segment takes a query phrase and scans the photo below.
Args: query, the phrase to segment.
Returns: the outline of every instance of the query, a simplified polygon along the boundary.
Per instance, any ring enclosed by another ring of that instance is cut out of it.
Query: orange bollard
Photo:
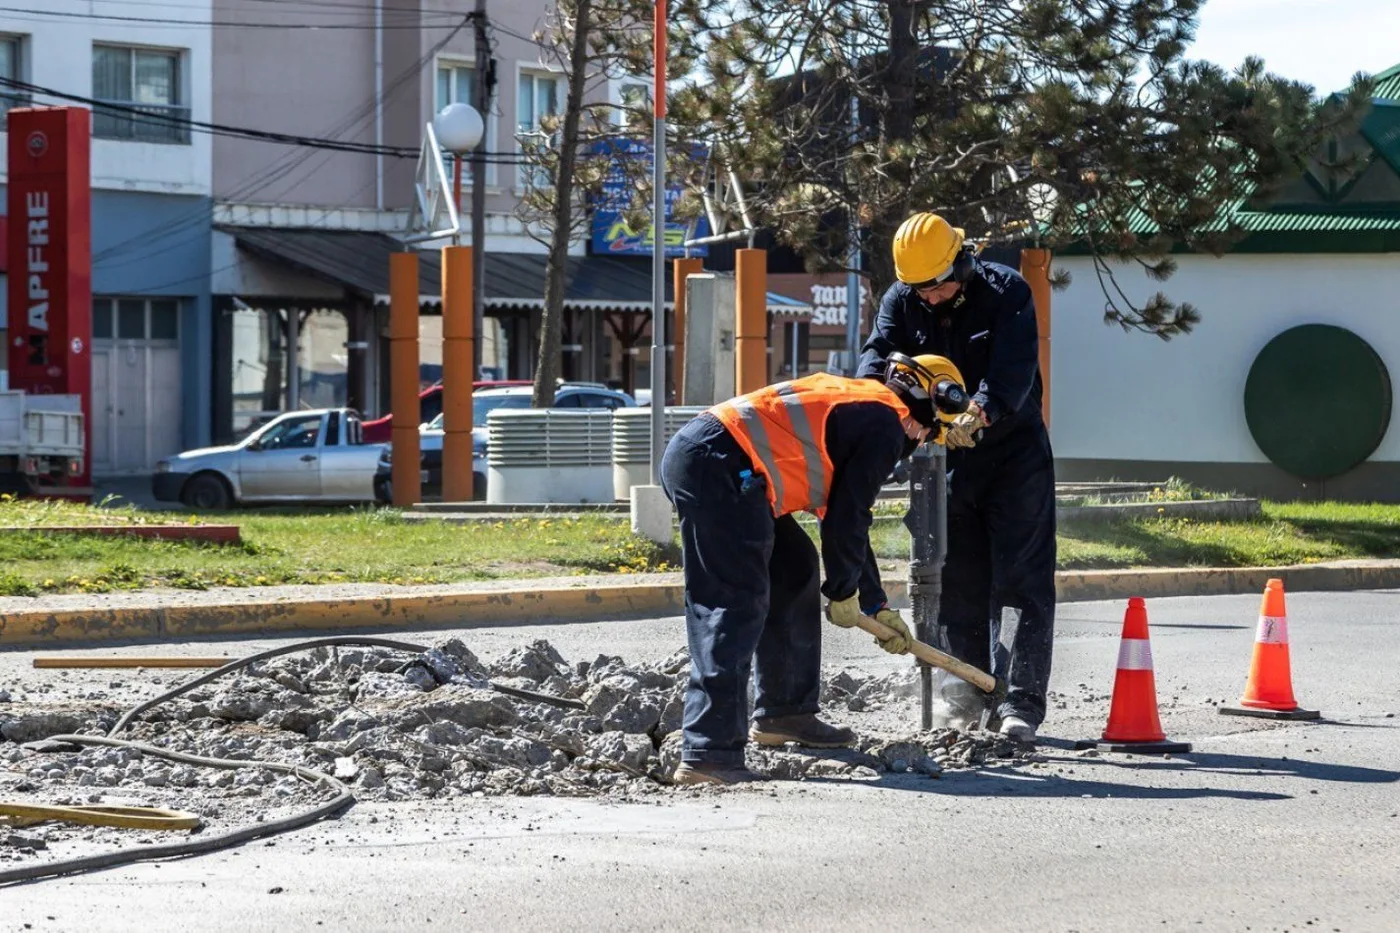
[[[735,336],[736,390],[739,395],[759,390],[768,384],[767,267],[767,254],[765,249],[740,249],[736,253],[736,311]]]
[[[698,258],[677,258],[673,263],[673,283],[674,311],[673,326],[671,331],[673,348],[671,372],[675,404],[685,405],[684,384],[685,346],[686,281],[690,275],[703,273],[703,261]]]
[[[392,505],[399,507],[413,506],[421,501],[421,450],[419,436],[419,324],[418,255],[413,252],[395,252],[390,255],[390,284],[391,300],[389,330],[390,344],[390,389],[393,418],[391,429],[391,485]]]
[[[1284,582],[1276,578],[1268,580],[1262,599],[1251,665],[1245,689],[1238,706],[1220,708],[1220,714],[1287,720],[1315,720],[1321,718],[1320,711],[1301,709],[1295,699],[1291,679],[1291,667]]]
[[[1106,751],[1144,753],[1190,752],[1191,744],[1166,740],[1159,718],[1145,600],[1139,597],[1129,599],[1122,632],[1115,684],[1109,718],[1101,740],[1082,740],[1076,743],[1076,748],[1095,748]]]
[[[1050,426],[1051,357],[1052,295],[1050,276],[1052,253],[1045,249],[1023,249],[1021,256],[1020,273],[1031,287],[1036,311],[1039,351],[1038,359],[1042,384],[1042,416],[1046,427]]]
[[[453,246],[442,249],[442,269],[443,400],[444,426],[441,497],[443,502],[465,502],[473,499],[473,415],[474,347],[473,282],[472,247]]]

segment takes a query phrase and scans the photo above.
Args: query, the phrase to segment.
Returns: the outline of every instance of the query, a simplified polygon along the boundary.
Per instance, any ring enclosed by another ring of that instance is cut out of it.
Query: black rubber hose
[[[208,758],[110,737],[77,735],[58,735],[53,740],[75,744],[132,748],[145,754],[187,764],[226,769],[258,767],[293,775],[337,792],[335,797],[307,811],[215,836],[184,842],[138,847],[63,861],[0,871],[0,885],[109,868],[136,862],[208,853],[262,837],[292,830],[339,813],[354,803],[355,797],[347,786],[332,776],[304,767],[276,762]]]
[[[338,792],[334,798],[305,812],[196,841],[142,847],[0,872],[0,885],[4,885],[108,868],[136,862],[208,853],[265,836],[289,831],[342,812],[356,801],[350,788],[332,776],[305,767],[274,762],[208,758],[115,738],[135,717],[156,706],[214,680],[262,660],[321,647],[380,647],[420,654],[430,650],[428,646],[377,637],[341,636],[307,641],[269,650],[232,661],[131,709],[120,718],[106,736],[64,735],[50,737],[56,742],[131,748],[150,755],[187,764],[226,769],[257,767],[293,775]],[[583,702],[489,683],[490,688],[504,694],[572,709],[585,709]]]

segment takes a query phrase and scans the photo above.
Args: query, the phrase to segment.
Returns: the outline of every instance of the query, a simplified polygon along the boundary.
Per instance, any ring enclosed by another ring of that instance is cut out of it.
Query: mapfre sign
[[[79,394],[90,440],[91,410],[91,257],[90,112],[82,108],[18,108],[7,112],[7,171],[8,367],[10,388],[34,394]]]
[[[90,112],[79,108],[14,109],[8,113],[8,181],[7,200],[9,381],[11,388],[33,393],[88,394],[91,378],[91,234],[89,164]]]

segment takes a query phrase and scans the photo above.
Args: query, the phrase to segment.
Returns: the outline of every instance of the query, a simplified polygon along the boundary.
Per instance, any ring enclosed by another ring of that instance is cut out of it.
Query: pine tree
[[[716,146],[751,185],[750,206],[782,242],[801,250],[814,272],[845,268],[848,218],[854,215],[861,230],[864,269],[877,295],[894,280],[891,242],[900,221],[917,210],[939,211],[981,243],[1089,248],[1104,290],[1107,320],[1166,338],[1191,330],[1200,314],[1160,293],[1137,305],[1112,278],[1115,263],[1140,263],[1158,281],[1171,277],[1173,248],[1220,254],[1242,235],[1222,214],[1222,206],[1261,197],[1294,174],[1327,138],[1355,124],[1369,95],[1369,82],[1359,74],[1348,91],[1321,102],[1309,86],[1272,75],[1253,57],[1234,72],[1186,58],[1201,0],[693,0],[682,5],[683,31],[705,40],[705,57],[694,84],[673,96],[671,119],[678,131]],[[849,118],[854,97],[859,120]]]

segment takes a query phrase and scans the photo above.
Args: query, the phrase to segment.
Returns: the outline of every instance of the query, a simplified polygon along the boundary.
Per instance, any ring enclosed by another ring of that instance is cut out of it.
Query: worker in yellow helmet
[[[951,360],[964,375],[973,404],[952,423],[948,433],[948,555],[944,570],[937,636],[944,650],[1005,680],[1007,697],[995,709],[984,710],[985,694],[957,679],[944,679],[943,698],[961,719],[988,718],[1010,737],[1031,742],[1044,719],[1053,643],[1056,550],[1053,454],[1041,412],[1042,387],[1035,308],[1029,285],[1013,268],[980,259],[960,230],[939,215],[921,211],[904,220],[892,243],[897,280],[885,293],[856,375],[883,378],[891,354],[938,354]]]

